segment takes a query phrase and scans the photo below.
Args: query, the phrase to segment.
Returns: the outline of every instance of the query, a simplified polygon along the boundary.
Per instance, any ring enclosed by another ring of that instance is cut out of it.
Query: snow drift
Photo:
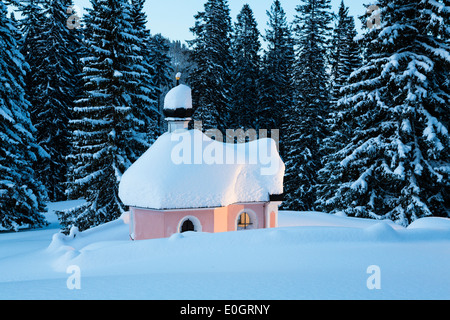
[[[162,239],[131,241],[128,237],[127,215],[109,223],[81,232],[73,228],[67,237],[59,233],[57,228],[0,234],[0,298],[7,299],[258,299],[450,299],[450,280],[448,269],[450,262],[450,220],[442,218],[422,218],[406,229],[389,221],[345,217],[315,212],[292,212],[280,211],[279,216],[279,228],[241,231],[211,234],[189,232]],[[373,266],[377,266],[381,273],[381,287],[372,291],[366,284]],[[66,284],[75,265],[80,270],[81,286],[80,290],[69,290]],[[69,205],[63,203],[49,207],[57,211]],[[57,217],[46,217],[51,220]]]

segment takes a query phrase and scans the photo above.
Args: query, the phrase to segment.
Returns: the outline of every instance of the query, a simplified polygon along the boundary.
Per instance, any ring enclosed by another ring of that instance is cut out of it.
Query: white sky
[[[147,0],[145,4],[145,11],[147,15],[149,28],[153,34],[160,33],[164,36],[172,40],[179,40],[183,41],[192,39],[194,35],[188,30],[195,25],[194,15],[199,11],[203,11],[206,0]],[[228,0],[233,21],[235,21],[237,15],[245,3],[248,3],[252,9],[262,34],[265,34],[267,19],[266,11],[269,10],[273,0]],[[361,24],[357,16],[364,14],[365,10],[363,4],[370,3],[370,0],[344,0],[345,5],[349,7],[350,14],[354,16],[358,31]],[[299,0],[280,0],[283,8],[286,12],[288,21],[291,22],[296,14],[295,7],[302,2]],[[74,4],[81,8],[90,7],[90,0],[74,0]],[[337,13],[341,0],[332,0],[333,11]]]

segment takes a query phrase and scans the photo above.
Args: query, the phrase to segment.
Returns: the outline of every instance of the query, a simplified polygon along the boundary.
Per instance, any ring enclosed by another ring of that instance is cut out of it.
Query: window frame
[[[258,228],[258,221],[256,213],[252,210],[247,208],[242,209],[244,210],[239,211],[239,212],[236,217],[235,222],[235,229],[236,231],[247,230],[253,230]],[[243,228],[244,227],[239,227],[241,216],[243,213],[247,214],[248,218],[249,218],[249,222],[247,226]]]

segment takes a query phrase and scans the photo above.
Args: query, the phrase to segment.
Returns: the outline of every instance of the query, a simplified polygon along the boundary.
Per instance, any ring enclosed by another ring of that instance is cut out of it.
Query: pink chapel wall
[[[168,237],[178,232],[181,222],[188,217],[193,217],[197,218],[201,225],[201,232],[218,232],[235,231],[237,227],[237,219],[241,212],[245,211],[249,213],[253,223],[252,228],[264,228],[266,224],[264,211],[266,203],[251,203],[247,204],[235,204],[225,207],[198,209],[170,210],[158,210],[131,208],[131,213],[130,234],[133,240],[151,239]],[[270,223],[271,228],[274,225]]]
[[[241,212],[246,211],[251,214],[250,215],[253,222],[253,228],[257,229],[264,228],[265,223],[264,216],[264,211],[265,203],[252,203],[248,204],[235,204],[228,206],[228,227],[227,231],[237,231],[237,222],[238,216]],[[252,217],[253,214],[256,217]]]
[[[203,232],[214,232],[214,209],[182,210],[169,210],[165,211],[161,210],[141,209],[133,208],[131,210],[132,217],[130,225],[130,234],[134,240],[151,239],[169,237],[173,234],[178,232],[177,228],[180,222],[187,216],[194,216],[200,221]]]

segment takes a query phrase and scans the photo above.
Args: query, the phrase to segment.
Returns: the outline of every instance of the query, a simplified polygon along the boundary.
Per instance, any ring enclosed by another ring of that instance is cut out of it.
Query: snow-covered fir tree
[[[184,79],[188,79],[192,68],[192,65],[189,59],[190,51],[186,44],[183,43],[179,40],[173,40],[171,41],[167,40],[167,44],[169,48],[168,52],[168,56],[170,60],[170,64],[172,71],[172,76],[170,76],[171,82],[172,84],[174,78],[175,80],[175,75],[179,72],[182,74],[181,81],[186,82]]]
[[[360,45],[354,40],[357,34],[354,23],[354,18],[348,15],[348,6],[347,8],[342,0],[337,17],[337,22],[333,31],[332,44],[329,57],[331,69],[331,101],[327,118],[328,133],[320,147],[322,158],[322,168],[319,172],[318,179],[318,183],[316,188],[318,200],[316,205],[323,206],[324,196],[332,186],[328,182],[338,165],[338,161],[335,155],[336,152],[345,146],[352,137],[353,133],[349,125],[338,120],[343,108],[342,104],[337,105],[337,101],[342,97],[341,88],[348,84],[348,80],[352,72],[362,66],[362,51]]]
[[[196,21],[195,26],[191,28],[195,38],[188,42],[192,50],[191,55],[191,60],[194,66],[189,79],[188,80],[192,88],[192,97],[195,110],[193,118],[198,121],[202,121],[204,129],[213,128],[217,128],[223,132],[230,125],[230,71],[232,60],[231,49],[231,40],[232,26],[231,22],[230,11],[227,0],[207,0],[204,6],[204,11],[198,13],[195,17]]]
[[[331,88],[332,100],[335,101],[341,97],[340,88],[346,84],[351,73],[362,65],[361,49],[358,44],[354,39],[357,35],[357,33],[353,17],[348,15],[349,8],[345,6],[344,1],[342,0],[338,11],[337,22],[333,31],[333,35],[331,43],[330,58],[329,57],[331,68]]]
[[[19,21],[15,18],[15,16],[14,12],[11,12],[10,15],[10,20],[12,24],[14,27],[13,36],[15,39],[20,49],[23,38],[21,30],[20,31],[20,27],[21,29]]]
[[[233,62],[231,70],[232,77],[231,94],[231,103],[232,107],[231,114],[231,124],[233,128],[242,128],[246,130],[250,128],[257,128],[256,117],[258,109],[260,68],[261,60],[259,54],[261,48],[261,44],[259,38],[260,34],[252,10],[248,4],[245,4],[237,17],[237,21],[234,26],[234,32],[232,38],[232,48]]]
[[[330,0],[302,0],[303,3],[297,6],[296,10],[298,14],[295,19],[295,42],[297,49],[294,69],[295,103],[286,113],[287,120],[286,125],[289,141],[285,141],[286,153],[286,165],[285,188],[286,198],[283,206],[292,210],[313,210],[315,201],[315,186],[317,182],[317,172],[320,167],[321,155],[318,148],[326,134],[325,117],[329,104],[329,90],[328,85],[329,79],[326,70],[326,60],[328,37],[331,29],[330,25],[332,18]]]
[[[276,129],[280,130],[280,150],[282,158],[285,158],[284,150],[285,140],[290,138],[286,134],[286,128],[284,127],[286,111],[293,106],[293,94],[292,71],[294,59],[294,47],[291,29],[286,19],[286,14],[279,0],[275,0],[267,14],[269,19],[268,23],[268,27],[264,38],[267,44],[267,49],[264,53],[262,61],[262,68],[260,80],[259,96],[258,123],[259,127],[265,129]]]
[[[146,26],[147,22],[147,18],[144,12],[144,6],[145,0],[131,0],[131,26],[133,29],[133,36],[135,37],[133,51],[135,51],[133,61],[134,61],[135,85],[133,89],[129,89],[132,100],[132,105],[134,118],[140,121],[144,119],[145,123],[137,123],[132,125],[137,129],[137,136],[133,138],[141,140],[136,146],[137,154],[132,156],[134,162],[157,138],[161,132],[159,124],[161,112],[158,107],[158,103],[160,92],[159,86],[157,82],[155,66],[152,57],[155,49],[152,37]]]
[[[9,230],[17,230],[21,227],[40,227],[46,224],[45,219],[42,213],[46,208],[43,200],[46,195],[44,187],[36,178],[33,166],[39,155],[45,152],[37,145],[33,136],[35,129],[30,122],[30,104],[26,97],[24,89],[24,77],[26,65],[23,56],[20,52],[16,37],[18,33],[13,21],[7,16],[7,8],[4,2],[0,0],[0,178],[0,226]]]
[[[164,118],[162,110],[163,106],[164,93],[168,92],[174,85],[175,77],[173,74],[173,68],[171,64],[171,59],[169,56],[169,47],[168,40],[160,34],[154,34],[151,38],[149,62],[153,69],[153,73],[152,74],[155,87],[155,98],[157,101],[157,107],[161,116],[159,117],[158,126],[164,133]],[[176,72],[184,72],[181,69]]]
[[[36,167],[36,173],[45,186],[50,200],[55,201],[65,199],[65,183],[67,179],[67,162],[65,158],[70,150],[69,143],[70,133],[68,127],[70,117],[70,111],[74,106],[74,101],[80,93],[80,72],[79,59],[82,46],[81,34],[79,29],[68,29],[67,24],[68,15],[67,10],[73,3],[69,0],[43,0],[40,15],[43,19],[35,19],[28,15],[22,23],[28,26],[24,29],[30,32],[25,35],[25,46],[23,50],[30,68],[27,76],[26,89],[31,105],[31,120],[37,130],[36,135],[37,142],[45,151],[48,156],[39,158]],[[39,25],[31,27],[30,23],[38,23]],[[37,35],[34,30],[40,30]],[[35,46],[30,50],[30,46]]]
[[[22,0],[24,1],[17,2],[18,8],[22,17],[18,22],[22,33],[21,51],[30,67],[31,71],[27,73],[26,82],[30,82],[27,79],[33,72],[34,59],[38,61],[40,48],[38,43],[42,33],[41,29],[45,21],[45,18],[43,14],[43,0]]]
[[[86,21],[88,32],[86,36],[87,55],[83,60],[84,96],[77,101],[77,105],[74,109],[74,118],[71,122],[73,133],[73,153],[69,157],[73,164],[68,192],[71,198],[84,197],[87,202],[83,206],[59,213],[60,223],[67,229],[73,225],[82,230],[115,219],[123,212],[124,208],[118,197],[118,183],[123,173],[149,144],[146,126],[148,122],[144,117],[147,113],[149,104],[153,103],[145,95],[150,89],[145,87],[148,71],[142,62],[141,41],[137,36],[138,32],[133,27],[130,4],[127,0],[91,0],[92,7],[89,11]],[[138,101],[143,105],[134,105]]]
[[[381,13],[381,26],[367,30],[362,40],[366,48],[366,64],[351,75],[350,84],[343,88],[344,97],[337,103],[342,109],[336,122],[341,128],[347,126],[352,135],[343,148],[335,153],[334,166],[325,168],[329,172],[328,186],[319,198],[322,209],[331,212],[341,211],[351,216],[391,219],[402,225],[407,225],[416,219],[426,216],[450,217],[450,184],[449,180],[450,156],[449,152],[450,140],[448,131],[450,108],[449,70],[450,66],[449,26],[450,8],[448,1],[396,0],[381,0],[376,3]],[[372,18],[366,15],[363,23]]]

